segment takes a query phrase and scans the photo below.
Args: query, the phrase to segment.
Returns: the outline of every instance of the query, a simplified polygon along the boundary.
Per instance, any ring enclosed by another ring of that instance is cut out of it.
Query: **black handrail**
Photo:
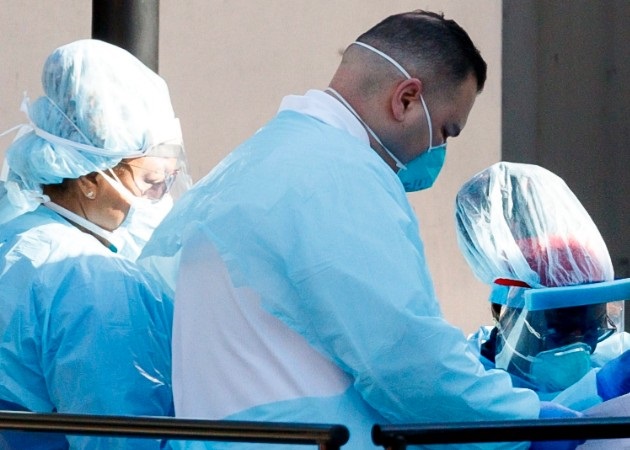
[[[333,424],[319,424],[207,420],[159,417],[80,415],[70,414],[50,414],[26,412],[0,411],[0,429],[37,432],[59,433],[79,435],[136,437],[170,439],[235,442],[318,445],[319,450],[338,450],[349,440],[349,431],[345,426]]]
[[[374,444],[392,450],[403,450],[408,445],[501,442],[603,439],[630,438],[630,417],[583,418],[559,419],[498,421],[480,422],[467,422],[388,425],[377,424],[372,427],[372,440]]]

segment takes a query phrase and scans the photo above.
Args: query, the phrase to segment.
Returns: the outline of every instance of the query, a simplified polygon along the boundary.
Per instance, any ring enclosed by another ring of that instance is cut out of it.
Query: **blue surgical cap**
[[[101,41],[88,39],[74,42],[55,49],[45,62],[42,75],[43,95],[31,104],[26,98],[21,108],[27,115],[30,123],[24,126],[6,153],[9,171],[6,187],[8,197],[15,206],[25,210],[34,209],[41,201],[42,185],[60,183],[65,178],[75,178],[99,170],[104,170],[115,166],[124,158],[147,156],[152,148],[163,142],[181,144],[181,130],[173,111],[167,86],[164,80],[128,52],[116,46]]]

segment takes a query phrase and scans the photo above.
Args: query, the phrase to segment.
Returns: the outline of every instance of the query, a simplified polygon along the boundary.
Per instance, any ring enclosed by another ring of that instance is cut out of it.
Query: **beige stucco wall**
[[[340,58],[340,53],[359,34],[389,14],[420,8],[438,10],[459,22],[470,34],[489,64],[488,81],[471,114],[466,128],[460,137],[449,142],[449,152],[444,171],[433,189],[409,196],[421,222],[421,230],[434,279],[446,318],[467,332],[488,321],[487,288],[475,280],[458,251],[453,224],[453,200],[458,187],[471,175],[500,158],[501,87],[501,0],[427,0],[423,1],[337,0],[162,0],[160,8],[160,72],[169,84],[175,109],[181,119],[193,178],[198,180],[235,146],[246,138],[273,115],[283,95],[302,93],[310,88],[325,88]],[[55,47],[76,39],[90,37],[91,28],[91,2],[87,0],[0,0],[0,59],[3,63],[0,72],[0,131],[21,122],[19,105],[24,89],[34,97],[40,93],[39,74],[44,57]],[[12,138],[0,137],[0,157]]]

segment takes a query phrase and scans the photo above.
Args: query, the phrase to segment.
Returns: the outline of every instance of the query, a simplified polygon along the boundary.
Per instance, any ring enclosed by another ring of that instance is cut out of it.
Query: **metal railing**
[[[49,414],[25,412],[0,411],[0,430],[7,430],[69,434],[76,435],[129,437],[187,440],[258,443],[317,445],[320,450],[338,450],[349,440],[349,431],[345,426],[333,424],[319,424],[204,420],[158,417],[82,415],[68,414]]]
[[[580,441],[590,439],[607,439],[630,438],[630,417],[608,417],[604,418],[584,418],[477,422],[441,423],[435,424],[374,425],[372,429],[372,440],[375,445],[391,450],[403,450],[409,445],[432,444],[452,444],[493,442],[550,441],[563,440]]]

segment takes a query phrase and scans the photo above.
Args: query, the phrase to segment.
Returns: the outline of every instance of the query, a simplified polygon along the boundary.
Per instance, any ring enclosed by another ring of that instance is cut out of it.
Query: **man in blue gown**
[[[370,429],[374,423],[430,422],[472,420],[528,419],[541,417],[541,402],[532,390],[514,388],[506,371],[484,369],[460,330],[443,320],[428,268],[417,220],[405,193],[430,187],[442,166],[447,138],[458,136],[486,79],[486,64],[466,33],[454,22],[431,12],[417,11],[391,16],[365,33],[348,47],[328,89],[283,98],[278,114],[180,199],[145,248],[139,262],[154,271],[175,295],[173,358],[174,393],[176,416],[222,419],[341,423],[350,427],[349,450],[371,448]],[[511,443],[505,448],[527,448],[528,443]]]

